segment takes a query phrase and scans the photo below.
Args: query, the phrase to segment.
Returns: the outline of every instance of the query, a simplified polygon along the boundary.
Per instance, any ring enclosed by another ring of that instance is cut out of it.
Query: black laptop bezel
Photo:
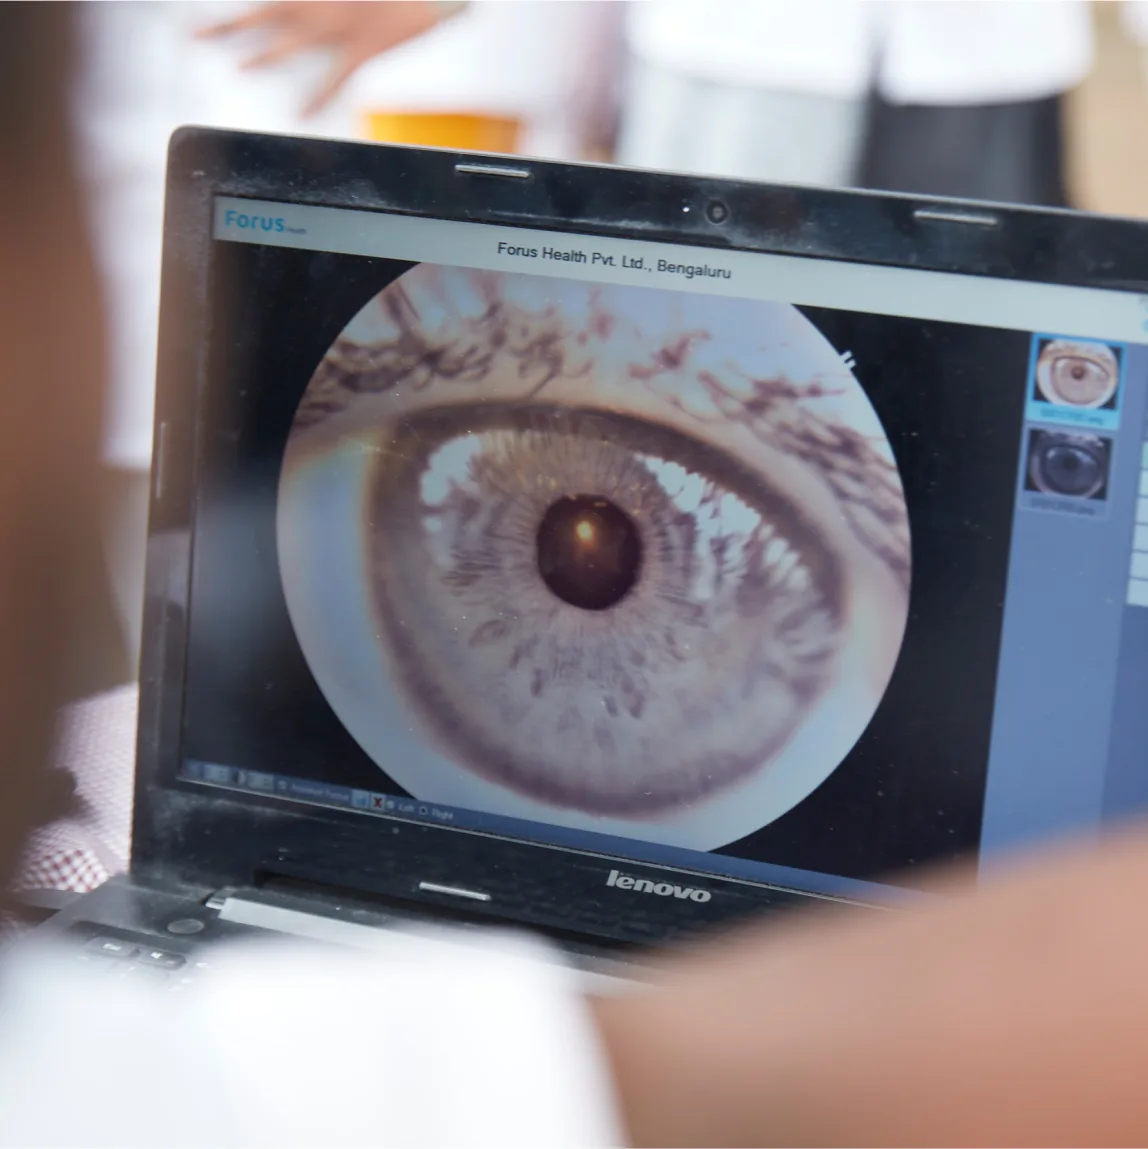
[[[203,384],[213,199],[222,195],[856,262],[1148,293],[1148,226],[1135,221],[1080,214],[867,193],[791,188],[589,165],[573,165],[452,152],[186,128],[174,135],[169,155],[153,472],[145,600],[132,875],[140,883],[202,892],[278,879],[451,909],[459,900],[448,892],[419,889],[426,876],[489,896],[466,904],[471,914],[620,940],[659,940],[680,927],[807,900],[774,887],[692,871],[674,881],[710,892],[710,900],[629,897],[605,886],[611,868],[656,877],[669,869],[568,849],[243,795],[176,779],[180,753],[198,405]]]

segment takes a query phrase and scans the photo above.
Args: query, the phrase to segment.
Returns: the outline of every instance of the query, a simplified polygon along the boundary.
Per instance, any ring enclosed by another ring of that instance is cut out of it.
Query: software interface
[[[201,416],[181,777],[189,781],[346,810],[488,831],[825,892],[878,895],[887,882],[912,887],[923,864],[958,855],[988,857],[1031,839],[1091,827],[1148,803],[1148,782],[1136,759],[1148,722],[1135,690],[1148,662],[1148,339],[1143,301],[1125,294],[220,197],[215,204],[207,391]]]

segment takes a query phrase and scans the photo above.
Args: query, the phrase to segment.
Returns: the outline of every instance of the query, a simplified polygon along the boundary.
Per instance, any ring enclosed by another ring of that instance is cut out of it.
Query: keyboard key
[[[105,976],[122,970],[123,966],[118,959],[96,952],[82,952],[76,955],[78,963],[86,970],[95,975]]]
[[[186,964],[186,960],[183,956],[165,951],[152,949],[148,950],[140,950],[135,959],[137,963],[144,966],[173,970],[181,968]]]
[[[109,958],[130,958],[136,951],[137,947],[133,943],[110,937],[97,937],[88,941],[84,947],[85,951],[101,954]]]

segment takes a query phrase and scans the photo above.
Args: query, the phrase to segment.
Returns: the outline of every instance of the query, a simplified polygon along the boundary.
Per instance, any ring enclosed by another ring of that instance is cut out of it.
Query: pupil
[[[632,589],[641,568],[642,546],[638,531],[631,517],[608,500],[596,496],[579,495],[561,498],[551,505],[543,516],[537,532],[537,564],[540,575],[552,593],[565,602],[580,609],[595,611],[608,609],[616,604]]]

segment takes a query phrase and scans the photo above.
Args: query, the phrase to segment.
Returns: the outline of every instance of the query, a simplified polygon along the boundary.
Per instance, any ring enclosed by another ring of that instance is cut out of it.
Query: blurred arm
[[[272,66],[300,53],[318,48],[332,51],[334,59],[326,78],[310,99],[304,114],[311,115],[328,105],[364,63],[432,29],[441,20],[461,10],[466,4],[446,4],[423,0],[300,0],[290,1],[257,4],[249,13],[235,20],[208,27],[201,34],[204,38],[223,37],[255,31],[267,34],[265,48],[251,56],[243,67],[250,69]]]
[[[1143,1144],[1148,1136],[1148,1095],[1141,1075],[1148,1056],[1148,917],[1141,906],[1148,877],[1148,839],[1132,833],[1091,852],[1064,853],[987,881],[976,898],[958,895],[927,912],[903,914],[848,911],[768,930],[753,930],[663,970],[653,993],[592,1003],[634,1145],[727,1144]]]

